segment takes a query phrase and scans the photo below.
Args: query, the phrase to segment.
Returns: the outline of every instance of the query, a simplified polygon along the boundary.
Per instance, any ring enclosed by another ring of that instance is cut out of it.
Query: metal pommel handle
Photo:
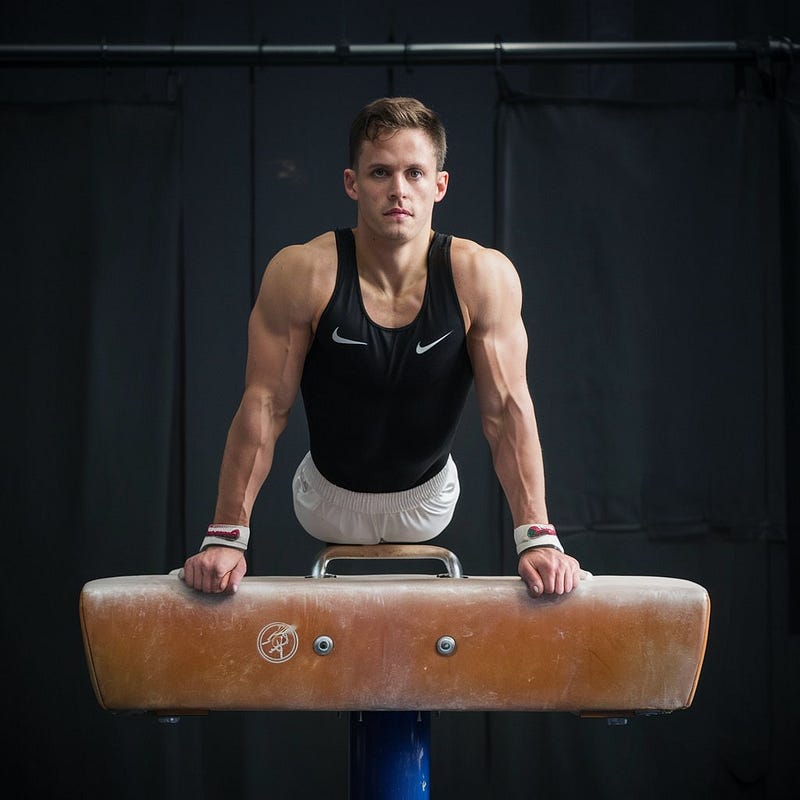
[[[328,576],[327,567],[331,561],[341,559],[426,559],[441,560],[445,565],[450,578],[463,578],[463,573],[460,561],[452,551],[442,547],[412,543],[412,544],[350,545],[334,545],[327,547],[320,552],[312,568],[311,578],[319,578]]]

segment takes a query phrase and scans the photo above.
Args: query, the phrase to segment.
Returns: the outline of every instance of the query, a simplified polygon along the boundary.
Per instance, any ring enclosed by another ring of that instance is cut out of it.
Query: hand
[[[518,573],[527,586],[529,594],[533,597],[539,597],[543,593],[560,595],[571,592],[580,581],[583,575],[578,560],[551,547],[534,547],[523,551],[519,558]]]
[[[235,593],[238,589],[239,585],[247,570],[247,564],[242,550],[230,547],[213,545],[187,559],[184,565],[183,576],[187,586],[206,593]]]

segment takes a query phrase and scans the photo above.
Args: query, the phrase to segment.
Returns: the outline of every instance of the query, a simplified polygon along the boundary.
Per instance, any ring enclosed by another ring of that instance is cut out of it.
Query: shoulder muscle
[[[455,284],[469,327],[479,327],[491,326],[508,316],[516,317],[520,314],[522,297],[519,276],[512,262],[500,251],[482,246],[469,240],[454,238],[451,247],[451,260]]]
[[[265,323],[290,326],[314,326],[331,295],[335,284],[337,259],[335,237],[331,231],[304,244],[285,247],[270,260],[264,272],[254,313],[263,319]]]

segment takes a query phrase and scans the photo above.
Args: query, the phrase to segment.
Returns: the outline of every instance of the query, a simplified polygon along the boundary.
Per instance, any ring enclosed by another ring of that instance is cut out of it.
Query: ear
[[[437,173],[436,186],[437,189],[434,202],[440,202],[446,194],[449,183],[449,173],[446,171],[441,171]]]
[[[358,192],[357,187],[356,174],[354,170],[348,168],[344,170],[344,185],[345,191],[350,198],[354,200],[358,200]]]

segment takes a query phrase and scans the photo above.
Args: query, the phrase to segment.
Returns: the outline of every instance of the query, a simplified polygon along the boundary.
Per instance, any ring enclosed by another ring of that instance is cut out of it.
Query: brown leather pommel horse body
[[[228,710],[316,710],[361,711],[400,710],[566,711],[586,715],[624,717],[639,713],[665,713],[691,706],[705,654],[711,605],[706,589],[690,581],[665,577],[589,576],[570,594],[532,599],[518,577],[463,577],[458,559],[448,550],[431,546],[383,545],[374,547],[335,547],[322,551],[310,577],[247,577],[235,595],[205,595],[188,588],[178,574],[106,578],[87,582],[80,595],[80,618],[91,680],[100,707],[112,711],[149,711],[166,716]],[[447,567],[447,575],[329,575],[327,565],[336,558],[439,558]]]

